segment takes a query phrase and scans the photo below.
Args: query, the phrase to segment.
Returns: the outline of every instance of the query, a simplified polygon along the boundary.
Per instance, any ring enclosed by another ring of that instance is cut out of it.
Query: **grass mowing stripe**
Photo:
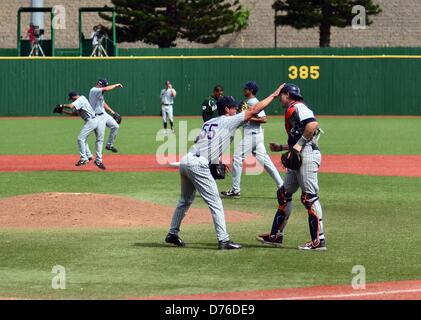
[[[326,133],[319,139],[323,154],[421,154],[421,145],[413,144],[413,140],[407,137],[417,137],[421,124],[421,118],[387,118],[383,119],[371,118],[356,119],[348,118],[323,118],[318,120]],[[0,155],[11,154],[78,154],[76,139],[82,126],[82,121],[78,119],[61,118],[45,119],[4,119],[0,119],[0,128],[5,138],[0,151]],[[122,123],[118,137],[115,144],[122,154],[154,154],[163,141],[156,141],[157,131],[162,128],[161,120],[156,118],[127,118]],[[283,121],[280,117],[269,117],[269,123],[264,125],[266,144],[272,141],[281,142],[286,142],[286,136]],[[180,121],[186,121],[187,131],[203,126],[200,118],[188,118],[176,117],[175,124],[177,135],[181,126]],[[91,148],[94,151],[94,137],[93,133],[89,140]],[[106,139],[108,139],[109,128],[106,132]]]

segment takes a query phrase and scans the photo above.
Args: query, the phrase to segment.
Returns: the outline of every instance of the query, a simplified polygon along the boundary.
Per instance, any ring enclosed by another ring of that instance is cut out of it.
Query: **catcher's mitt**
[[[63,105],[59,104],[57,104],[53,110],[53,113],[61,113],[59,114],[63,113],[63,109],[64,109]]]
[[[238,106],[237,107],[237,113],[240,113],[248,109],[249,107],[245,99],[244,101],[240,102]]]
[[[115,120],[118,124],[120,124],[122,120],[122,117],[117,113],[115,113],[112,115]]]
[[[225,179],[226,169],[227,171],[227,166],[221,162],[217,163],[219,164],[209,164],[211,174],[215,180]]]
[[[301,167],[302,161],[301,155],[295,151],[289,151],[281,155],[281,161],[284,167],[293,170],[297,170]]]

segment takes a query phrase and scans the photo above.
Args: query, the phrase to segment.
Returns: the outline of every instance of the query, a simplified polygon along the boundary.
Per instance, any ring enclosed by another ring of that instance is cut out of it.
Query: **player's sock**
[[[173,123],[174,122],[170,121],[171,130],[173,130]]]
[[[163,124],[165,131],[167,128],[167,122],[164,122]]]

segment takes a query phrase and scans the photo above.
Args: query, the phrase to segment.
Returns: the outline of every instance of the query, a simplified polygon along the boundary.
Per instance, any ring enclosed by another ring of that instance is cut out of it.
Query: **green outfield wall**
[[[111,83],[122,82],[126,88],[106,94],[106,101],[123,115],[158,115],[160,107],[159,93],[166,79],[171,80],[178,93],[174,107],[175,115],[201,115],[201,102],[211,93],[214,84],[223,84],[226,94],[242,98],[242,85],[249,80],[256,80],[260,86],[258,97],[263,98],[272,92],[283,81],[293,82],[301,86],[305,99],[319,115],[421,115],[421,105],[421,56],[348,55],[344,56],[318,55],[242,55],[196,56],[187,54],[183,56],[173,56],[169,55],[108,58],[81,58],[73,57],[39,58],[0,58],[1,83],[0,88],[0,116],[49,116],[55,103],[65,103],[68,90],[77,90],[86,95],[99,77],[107,77]],[[271,115],[281,113],[278,103],[273,103],[268,111]]]

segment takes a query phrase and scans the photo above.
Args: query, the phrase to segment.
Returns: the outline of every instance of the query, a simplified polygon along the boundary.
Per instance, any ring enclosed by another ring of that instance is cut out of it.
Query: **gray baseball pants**
[[[210,209],[218,241],[225,241],[229,240],[222,201],[220,197],[216,182],[210,172],[208,159],[202,157],[198,157],[194,155],[188,154],[180,161],[181,191],[181,195],[177,206],[173,215],[169,232],[172,234],[179,235],[181,223],[193,201],[194,201],[196,189]]]

